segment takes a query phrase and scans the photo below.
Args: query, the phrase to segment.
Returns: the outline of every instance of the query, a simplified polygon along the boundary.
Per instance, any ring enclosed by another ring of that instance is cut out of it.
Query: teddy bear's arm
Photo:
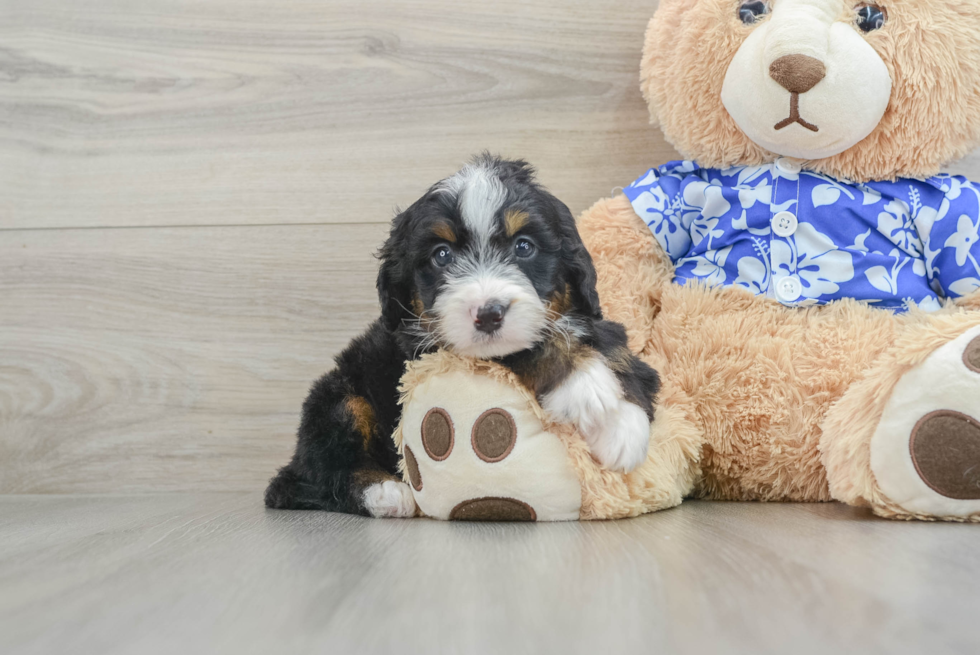
[[[618,195],[598,202],[579,217],[578,228],[582,238],[593,259],[598,275],[598,290],[605,318],[623,324],[629,335],[629,346],[634,352],[643,353],[655,319],[660,310],[660,300],[663,288],[672,282],[674,275],[674,266],[670,258],[635,211],[626,195]]]

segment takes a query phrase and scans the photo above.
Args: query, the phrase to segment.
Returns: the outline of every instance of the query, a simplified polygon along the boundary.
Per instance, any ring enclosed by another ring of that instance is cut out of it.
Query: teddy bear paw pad
[[[907,372],[896,385],[886,405],[880,422],[871,440],[871,469],[884,495],[910,515],[976,520],[980,520],[980,327],[976,327],[937,349],[924,361]]]
[[[944,497],[963,500],[980,500],[980,422],[960,412],[941,410],[932,413],[921,419],[913,431],[910,445],[911,455],[918,474],[927,485]]]
[[[582,492],[578,476],[559,437],[547,431],[529,404],[529,400],[515,388],[491,378],[453,371],[433,376],[414,392],[412,398],[404,407],[401,426],[405,476],[419,508],[425,516],[445,520],[522,521],[578,520],[581,508]]]
[[[486,521],[536,521],[536,514],[533,508],[526,503],[511,498],[492,497],[488,498],[477,498],[464,501],[455,506],[450,514],[450,520]]]
[[[964,363],[969,369],[980,374],[980,335],[968,345],[964,353]]]

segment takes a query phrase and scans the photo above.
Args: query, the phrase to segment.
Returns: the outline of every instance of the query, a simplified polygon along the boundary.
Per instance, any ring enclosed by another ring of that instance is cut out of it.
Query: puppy
[[[484,154],[453,176],[434,185],[420,199],[394,219],[389,238],[380,251],[381,264],[377,284],[383,315],[336,358],[336,368],[314,384],[303,407],[295,455],[270,483],[264,500],[271,508],[320,509],[383,517],[412,517],[416,508],[410,488],[396,477],[398,457],[391,435],[400,418],[397,387],[408,361],[441,347],[468,357],[492,359],[511,369],[536,395],[545,411],[556,421],[573,423],[586,439],[597,462],[616,471],[630,471],[645,461],[659,380],[656,372],[629,352],[624,327],[601,318],[594,266],[566,206],[534,182],[533,169],[523,161],[507,161]]]

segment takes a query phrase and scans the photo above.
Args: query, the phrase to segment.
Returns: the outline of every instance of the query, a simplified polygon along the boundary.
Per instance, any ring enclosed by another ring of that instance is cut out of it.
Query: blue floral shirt
[[[694,279],[715,286],[737,286],[795,307],[823,304],[842,298],[854,298],[888,310],[903,311],[914,305],[930,312],[939,308],[943,299],[964,296],[980,289],[980,187],[961,177],[942,175],[924,181],[909,179],[855,185],[803,170],[792,160],[782,159],[773,164],[722,170],[702,168],[692,161],[672,162],[647,172],[623,191],[675,265],[675,282],[682,284]]]

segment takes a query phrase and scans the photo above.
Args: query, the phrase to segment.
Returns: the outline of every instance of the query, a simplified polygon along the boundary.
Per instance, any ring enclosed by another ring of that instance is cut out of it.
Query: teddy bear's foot
[[[881,419],[871,439],[870,448],[871,469],[881,493],[888,501],[879,513],[911,517],[980,521],[980,327],[975,327],[937,349],[922,362],[905,373],[897,383],[883,410]]]

